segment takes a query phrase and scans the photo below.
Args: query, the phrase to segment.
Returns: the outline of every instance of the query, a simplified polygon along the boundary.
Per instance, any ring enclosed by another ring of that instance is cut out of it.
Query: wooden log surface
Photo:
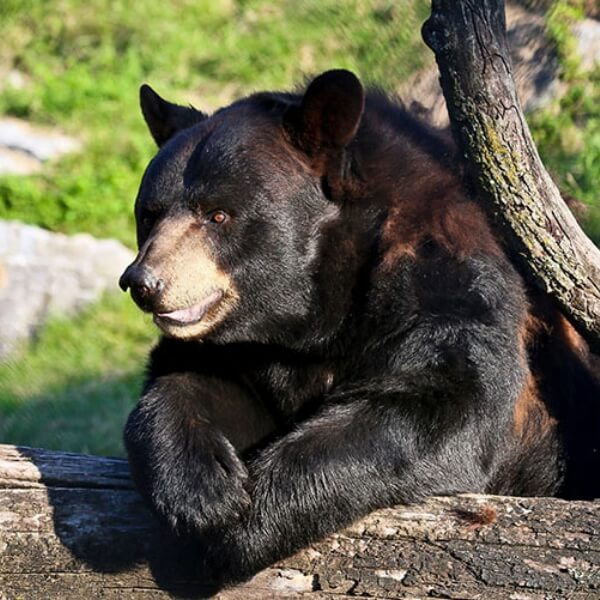
[[[229,590],[218,590],[193,574],[193,555],[163,533],[134,490],[124,460],[88,456],[0,445],[0,600],[142,599],[215,597],[227,599],[300,598],[425,598],[541,600],[559,598],[600,599],[600,502],[567,502],[555,499],[530,499],[467,495],[430,499],[427,503],[377,511],[346,529],[262,572],[249,581]]]

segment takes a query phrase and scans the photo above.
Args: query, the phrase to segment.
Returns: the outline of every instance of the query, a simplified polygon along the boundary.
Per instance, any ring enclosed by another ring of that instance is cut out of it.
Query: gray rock
[[[55,159],[67,153],[78,151],[82,147],[79,141],[51,129],[35,126],[23,120],[8,118],[0,118],[0,174],[12,173],[22,175],[38,171],[42,163]]]
[[[67,315],[74,313],[95,300],[106,290],[118,290],[118,279],[125,266],[132,260],[134,255],[131,251],[115,240],[98,240],[87,234],[69,236],[53,233],[37,227],[9,221],[0,221],[0,360],[4,360],[22,341],[30,338],[49,316],[54,314]]]
[[[595,64],[600,64],[600,21],[595,19],[587,18],[575,25],[573,32],[577,40],[578,46],[578,51],[581,57],[583,70],[591,70]]]
[[[41,162],[34,157],[22,151],[0,147],[0,175],[10,174],[13,175],[28,175],[37,172],[41,170]]]

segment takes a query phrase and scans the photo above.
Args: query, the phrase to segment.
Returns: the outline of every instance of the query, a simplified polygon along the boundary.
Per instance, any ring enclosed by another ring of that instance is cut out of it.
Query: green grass
[[[559,187],[587,205],[587,213],[584,218],[584,226],[588,234],[596,243],[600,243],[600,198],[598,192],[600,188],[600,68],[596,68],[594,72],[571,82],[569,91],[559,103],[532,116],[530,123],[544,163],[559,183]]]
[[[262,0],[217,1],[197,0],[167,2],[112,0],[5,0],[0,10],[0,57],[26,75],[28,82],[24,89],[6,88],[0,92],[0,111],[60,127],[83,138],[86,145],[82,155],[67,157],[41,175],[28,178],[0,177],[0,216],[28,221],[61,232],[88,231],[95,235],[116,237],[131,245],[133,239],[132,204],[143,169],[155,150],[139,113],[137,91],[141,82],[150,81],[160,93],[185,103],[190,97],[199,98],[200,104],[213,107],[221,103],[223,89],[228,97],[252,90],[292,87],[308,75],[333,66],[353,68],[367,81],[387,85],[399,82],[423,63],[423,47],[418,30],[427,13],[427,0],[373,1],[304,0],[269,3]]]
[[[555,4],[548,17],[548,30],[556,45],[561,67],[561,78],[568,86],[567,93],[557,102],[530,117],[529,122],[543,161],[558,182],[562,190],[582,201],[587,207],[587,213],[584,219],[584,226],[588,234],[596,243],[600,243],[600,199],[598,193],[600,189],[600,65],[590,73],[582,72],[574,38],[569,28],[584,16],[583,0],[561,0]]]
[[[88,308],[74,319],[55,318],[50,320],[33,344],[16,355],[7,363],[0,365],[0,442],[114,455],[123,454],[120,433],[127,414],[131,409],[140,389],[142,366],[156,334],[151,324],[134,306],[130,299],[124,296],[107,295],[103,300]]]

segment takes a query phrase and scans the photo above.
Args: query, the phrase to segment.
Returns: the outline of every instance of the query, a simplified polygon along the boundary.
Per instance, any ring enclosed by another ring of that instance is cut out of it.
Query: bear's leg
[[[271,444],[253,461],[248,463],[249,479],[247,487],[252,503],[249,511],[240,522],[222,533],[221,548],[207,549],[216,565],[222,569],[222,579],[231,581],[243,578],[343,527],[377,508],[419,500],[428,495],[447,494],[463,491],[484,492],[488,475],[481,458],[483,423],[457,410],[457,422],[439,423],[433,407],[426,406],[432,417],[430,421],[415,419],[415,398],[405,398],[398,394],[393,396],[349,401],[328,407],[321,414],[302,423],[295,430]]]
[[[192,531],[196,534],[237,520],[248,508],[250,500],[247,490],[247,470],[238,456],[238,452],[259,441],[273,429],[272,420],[260,402],[233,383],[216,378],[188,373],[177,373],[157,378],[149,383],[138,404],[129,417],[124,434],[132,475],[140,492],[148,500],[155,511],[175,532],[185,534]]]

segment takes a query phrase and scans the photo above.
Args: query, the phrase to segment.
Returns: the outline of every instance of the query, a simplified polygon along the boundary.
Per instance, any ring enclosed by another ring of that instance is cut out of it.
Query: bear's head
[[[135,207],[139,253],[119,281],[142,309],[153,314],[155,323],[166,335],[181,339],[211,339],[224,342],[275,341],[282,331],[304,326],[313,318],[322,293],[315,282],[324,238],[341,218],[341,196],[353,177],[348,148],[357,134],[364,108],[364,91],[358,79],[349,71],[337,70],[324,73],[312,81],[303,94],[262,93],[245,98],[208,116],[190,107],[182,107],[163,100],[148,85],[140,88],[142,112],[159,149],[143,176]]]

